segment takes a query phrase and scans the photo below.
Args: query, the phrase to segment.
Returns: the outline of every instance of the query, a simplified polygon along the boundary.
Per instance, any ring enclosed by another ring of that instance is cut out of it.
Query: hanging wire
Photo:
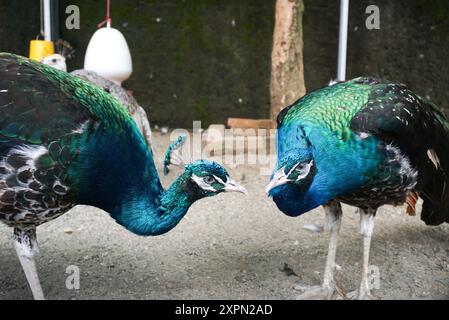
[[[100,28],[104,26],[106,24],[110,25],[112,21],[111,17],[110,16],[110,0],[106,0],[106,15],[105,20],[98,24],[98,28]]]
[[[46,36],[45,35],[43,24],[44,17],[42,16],[44,15],[43,10],[43,0],[40,0],[40,31],[36,38],[38,40],[40,36],[42,37]]]

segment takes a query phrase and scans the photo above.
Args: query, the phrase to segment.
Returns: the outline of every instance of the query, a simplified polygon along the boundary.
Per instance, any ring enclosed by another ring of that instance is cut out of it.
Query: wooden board
[[[227,125],[232,129],[240,128],[243,129],[272,129],[276,128],[276,122],[270,119],[257,119],[237,118],[228,118]]]

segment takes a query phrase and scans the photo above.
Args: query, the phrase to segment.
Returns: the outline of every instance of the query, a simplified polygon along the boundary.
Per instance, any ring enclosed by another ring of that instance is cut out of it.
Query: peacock
[[[449,221],[449,121],[433,104],[414,93],[404,85],[369,77],[361,77],[349,81],[336,83],[311,92],[280,112],[277,119],[277,141],[278,151],[276,167],[266,191],[281,211],[287,215],[295,217],[322,205],[325,211],[325,227],[313,225],[305,226],[313,231],[330,230],[329,248],[322,285],[313,287],[297,286],[302,292],[299,299],[320,298],[328,299],[336,297],[336,286],[334,281],[335,259],[342,214],[341,202],[357,207],[360,215],[360,230],[363,241],[362,279],[358,290],[348,294],[349,298],[372,299],[368,276],[370,246],[376,212],[380,206],[388,204],[394,205],[407,204],[406,210],[409,215],[415,215],[415,204],[420,196],[423,200],[421,219],[428,225],[437,225]]]
[[[35,299],[44,299],[36,268],[35,257],[38,252],[36,236],[36,227],[60,216],[76,205],[83,204],[98,207],[109,213],[116,222],[137,235],[154,236],[162,234],[175,227],[195,201],[227,191],[246,192],[244,188],[231,179],[225,168],[214,162],[203,159],[192,161],[187,158],[188,152],[182,152],[187,137],[181,137],[169,148],[165,158],[165,172],[170,164],[181,164],[179,160],[184,160],[184,171],[166,190],[162,187],[154,162],[152,152],[147,146],[135,123],[124,107],[112,96],[84,80],[40,63],[10,53],[0,53],[0,221],[13,228],[14,246]]]

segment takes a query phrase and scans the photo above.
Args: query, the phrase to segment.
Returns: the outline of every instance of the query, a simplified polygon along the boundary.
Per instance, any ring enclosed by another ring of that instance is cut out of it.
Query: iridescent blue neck
[[[181,176],[173,182],[171,186],[166,191],[162,192],[156,201],[152,199],[151,194],[142,193],[139,195],[131,194],[121,202],[121,206],[112,211],[111,215],[118,223],[122,225],[130,231],[136,234],[146,236],[153,236],[163,234],[169,231],[176,226],[185,215],[192,204],[196,199],[191,199],[190,195],[182,188],[184,178]]]
[[[303,191],[297,187],[286,184],[273,189],[270,193],[274,201],[279,209],[284,213],[289,216],[296,217],[315,208],[321,204],[319,199],[312,197],[310,193]]]
[[[100,208],[107,212],[120,224],[132,232],[141,235],[157,235],[165,233],[174,227],[183,217],[192,203],[198,199],[191,199],[190,195],[185,192],[189,188],[183,188],[182,182],[186,180],[185,173],[175,180],[168,189],[164,190],[160,182],[151,151],[147,147],[142,137],[134,126],[128,130],[134,130],[136,136],[132,139],[126,139],[127,135],[119,134],[109,128],[101,134],[83,142],[83,152],[71,166],[70,177],[73,182],[73,197],[76,203],[90,205]]]

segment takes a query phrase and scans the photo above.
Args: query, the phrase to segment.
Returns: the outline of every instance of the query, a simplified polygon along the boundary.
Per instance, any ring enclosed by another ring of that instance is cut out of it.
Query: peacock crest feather
[[[192,162],[191,156],[186,146],[187,136],[182,134],[178,139],[171,143],[167,149],[164,158],[164,175],[168,175],[169,171],[169,165],[175,165],[179,166],[183,164],[188,164]]]

